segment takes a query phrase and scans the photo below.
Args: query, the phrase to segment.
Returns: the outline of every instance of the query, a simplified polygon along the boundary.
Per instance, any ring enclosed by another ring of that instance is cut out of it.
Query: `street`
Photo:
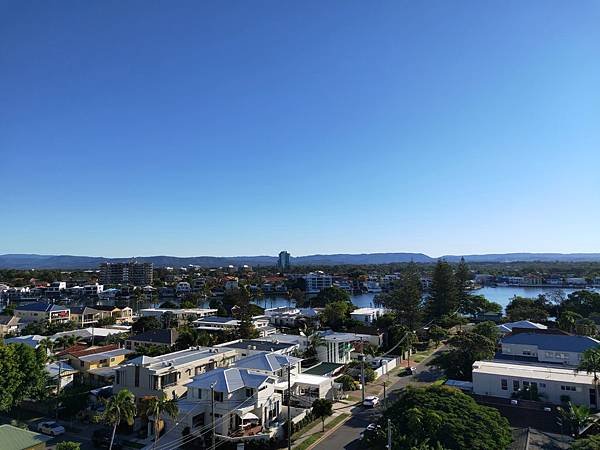
[[[371,423],[376,421],[380,413],[380,408],[370,409],[355,405],[347,407],[353,416],[341,426],[333,433],[314,447],[314,450],[335,450],[339,449],[354,450],[361,448],[360,433]],[[415,375],[411,376],[403,376],[394,375],[390,377],[390,382],[395,378],[392,385],[388,387],[388,398],[391,402],[396,399],[401,391],[409,385],[429,384],[439,378],[442,374],[426,364],[432,359],[436,352],[434,352],[420,363],[415,365],[416,369]]]

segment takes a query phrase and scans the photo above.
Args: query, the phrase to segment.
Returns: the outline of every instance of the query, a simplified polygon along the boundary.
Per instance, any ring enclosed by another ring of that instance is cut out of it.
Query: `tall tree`
[[[428,316],[433,319],[442,317],[442,316],[454,313],[458,308],[459,304],[454,273],[450,264],[440,258],[437,262],[433,272],[430,296],[427,302],[427,308]]]
[[[399,284],[389,293],[382,296],[381,300],[384,306],[395,313],[397,322],[413,330],[420,324],[423,314],[422,289],[420,275],[416,266],[414,263],[410,263],[402,273]]]
[[[579,365],[576,369],[576,371],[585,371],[589,375],[593,375],[593,380],[594,388],[596,392],[596,399],[598,399],[598,386],[600,379],[600,348],[592,348],[587,350],[583,352],[582,358]]]
[[[20,404],[23,399],[28,398],[35,399],[42,398],[45,393],[46,372],[44,368],[45,356],[45,348],[37,351],[31,347],[24,344],[13,344],[5,345],[0,343],[0,411],[6,411]]]
[[[469,297],[470,295],[467,289],[468,283],[471,278],[471,275],[468,266],[463,256],[460,261],[456,268],[455,275],[457,298],[459,306],[462,310],[469,302]]]
[[[570,333],[573,332],[578,321],[582,319],[581,315],[575,312],[568,310],[564,310],[560,315],[558,319],[558,327],[562,330]]]
[[[153,397],[145,400],[142,411],[147,417],[154,417],[154,430],[155,434],[154,441],[154,449],[156,446],[160,431],[160,422],[162,421],[162,417],[166,415],[173,419],[177,418],[179,411],[177,403],[177,399],[169,399]]]
[[[332,415],[332,401],[327,399],[316,399],[312,404],[312,412],[313,416],[322,420],[322,431],[325,432],[324,426],[324,422],[326,417]]]
[[[559,425],[563,430],[568,432],[572,437],[578,437],[584,427],[592,421],[590,411],[586,406],[582,405],[578,406],[569,401],[567,407],[558,407],[559,416],[557,420]]]
[[[113,396],[106,402],[106,406],[102,418],[104,422],[113,427],[110,441],[109,450],[112,450],[117,426],[119,425],[121,421],[126,421],[129,425],[133,425],[136,412],[135,397],[129,390],[123,389]]]

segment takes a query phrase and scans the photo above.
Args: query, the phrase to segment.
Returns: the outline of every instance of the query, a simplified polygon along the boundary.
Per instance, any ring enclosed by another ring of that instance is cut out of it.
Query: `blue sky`
[[[124,256],[160,254],[185,255],[274,254],[284,248],[296,255],[315,253],[417,251],[431,255],[523,251],[600,252],[600,26],[600,4],[596,1],[478,1],[381,2],[181,1],[33,2],[17,0],[0,2],[0,253],[23,252]]]

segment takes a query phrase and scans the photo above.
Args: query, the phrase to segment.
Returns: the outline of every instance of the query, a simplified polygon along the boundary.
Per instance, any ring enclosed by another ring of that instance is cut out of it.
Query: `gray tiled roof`
[[[269,376],[251,372],[245,369],[233,368],[219,368],[195,377],[191,383],[187,384],[188,387],[193,387],[205,389],[210,389],[213,384],[215,391],[219,392],[230,393],[243,388],[258,388],[270,379]]]
[[[302,360],[299,358],[273,353],[262,353],[244,358],[235,363],[235,366],[241,368],[261,370],[274,372],[290,365],[295,365]]]
[[[600,341],[586,336],[559,335],[551,334],[529,333],[517,333],[505,337],[501,339],[501,344],[531,345],[536,346],[541,350],[563,351],[581,353],[591,348],[595,348],[600,345]]]

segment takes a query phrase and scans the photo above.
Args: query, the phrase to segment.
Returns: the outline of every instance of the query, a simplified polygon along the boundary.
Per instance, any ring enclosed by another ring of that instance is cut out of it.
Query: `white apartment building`
[[[227,367],[236,359],[238,351],[224,348],[191,348],[186,350],[170,353],[156,357],[141,356],[131,360],[120,366],[115,372],[114,391],[117,392],[122,389],[129,389],[138,399],[147,396],[159,396],[163,395],[167,398],[179,398],[187,392],[187,385],[193,377],[221,367]]]
[[[176,320],[178,324],[182,325],[191,319],[195,320],[203,317],[214,316],[218,310],[209,308],[187,308],[177,309],[155,308],[140,309],[140,316],[144,317],[146,316],[155,317],[159,320],[163,314],[168,313],[172,314],[173,319]]]
[[[575,404],[595,408],[597,404],[596,392],[594,386],[593,376],[583,372],[577,372],[571,368],[544,366],[533,364],[502,361],[476,361],[473,365],[473,390],[474,394],[505,398],[511,398],[513,394],[525,388],[531,388],[535,386],[542,400],[555,404],[561,404],[565,400],[570,400]]]
[[[66,282],[60,281],[56,282],[52,282],[46,291],[47,294],[54,295],[59,294],[67,288]]]
[[[314,294],[318,293],[322,290],[331,287],[333,284],[333,280],[331,275],[324,274],[324,273],[320,271],[318,272],[312,272],[304,276],[304,279],[306,283],[306,292],[309,294]]]
[[[87,296],[94,296],[98,295],[103,292],[104,288],[105,287],[101,284],[96,283],[94,284],[83,285],[83,294]]]
[[[351,312],[350,315],[352,319],[368,324],[372,324],[376,321],[378,317],[382,316],[385,312],[383,308],[360,308]]]

